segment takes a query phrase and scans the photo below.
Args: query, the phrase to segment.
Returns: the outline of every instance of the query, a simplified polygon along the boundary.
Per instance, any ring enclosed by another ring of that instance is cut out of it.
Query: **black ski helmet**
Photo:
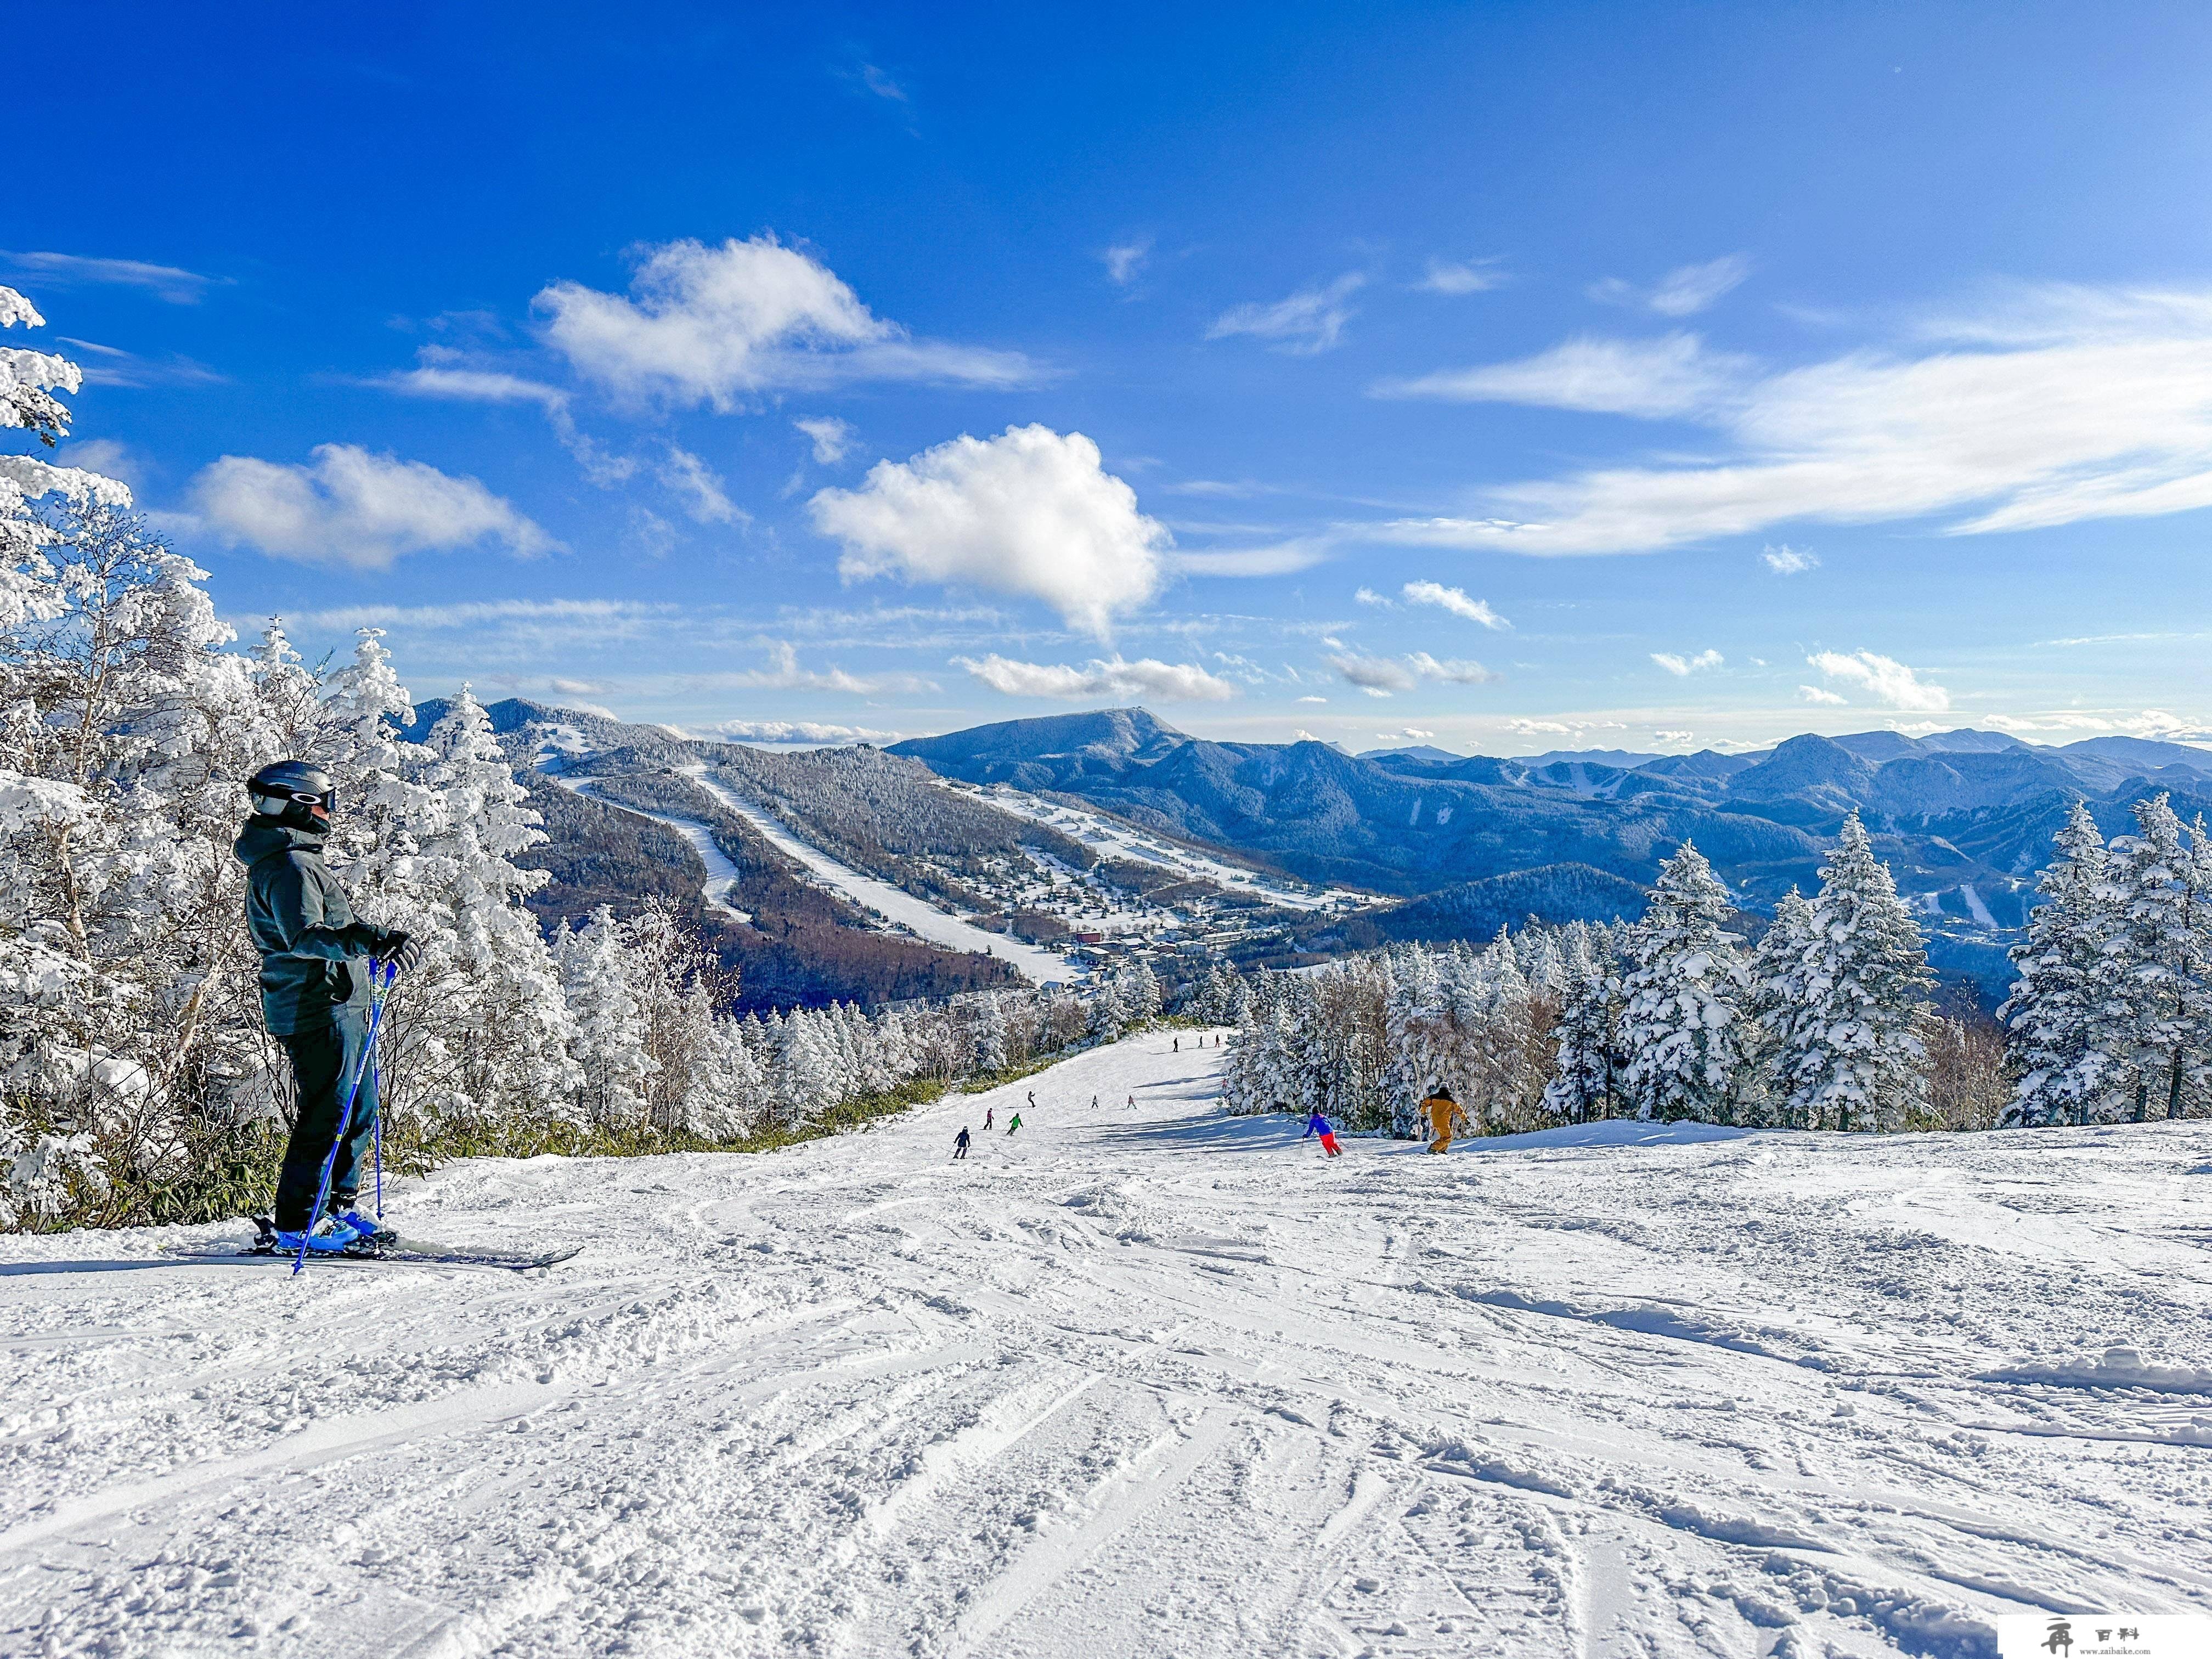
[[[256,814],[270,817],[288,827],[319,833],[328,830],[335,805],[335,787],[328,774],[310,761],[283,760],[261,769],[248,780],[246,787]]]

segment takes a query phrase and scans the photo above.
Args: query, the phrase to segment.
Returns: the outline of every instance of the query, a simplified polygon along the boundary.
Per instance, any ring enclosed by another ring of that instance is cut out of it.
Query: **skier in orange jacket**
[[[1448,1089],[1441,1086],[1423,1103],[1435,1136],[1434,1141],[1427,1149],[1430,1152],[1441,1154],[1448,1151],[1453,1139],[1455,1125],[1465,1125],[1465,1115]]]

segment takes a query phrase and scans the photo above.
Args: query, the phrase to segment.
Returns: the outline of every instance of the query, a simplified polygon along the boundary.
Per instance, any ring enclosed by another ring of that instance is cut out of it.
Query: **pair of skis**
[[[308,1261],[346,1263],[386,1262],[489,1267],[519,1271],[552,1267],[579,1255],[580,1245],[537,1253],[444,1245],[398,1235],[381,1243],[364,1242],[341,1252],[308,1254]],[[206,1258],[289,1260],[292,1253],[278,1245],[272,1220],[255,1216],[258,1236],[251,1243],[221,1243],[203,1247],[183,1247],[179,1253]]]

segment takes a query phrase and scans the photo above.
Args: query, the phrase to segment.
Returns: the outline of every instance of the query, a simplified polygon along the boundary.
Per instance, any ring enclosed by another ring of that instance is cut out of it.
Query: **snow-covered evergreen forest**
[[[1232,1109],[1323,1111],[1350,1128],[1421,1133],[1423,1097],[1448,1088],[1479,1133],[1513,1133],[1612,1116],[1847,1131],[1990,1127],[2200,1115],[2212,1110],[2212,842],[2202,821],[2185,830],[2162,795],[2137,805],[2138,833],[2106,844],[2080,805],[2063,832],[2027,939],[2012,952],[2020,975],[1994,1026],[1972,1012],[1939,1012],[1919,932],[1856,814],[1847,818],[1812,898],[1790,891],[1754,945],[1730,931],[1741,915],[1705,860],[1688,844],[1663,864],[1640,922],[1526,929],[1485,948],[1399,946],[1300,974],[1263,974],[1223,1012],[1239,1026],[1224,1087]]]

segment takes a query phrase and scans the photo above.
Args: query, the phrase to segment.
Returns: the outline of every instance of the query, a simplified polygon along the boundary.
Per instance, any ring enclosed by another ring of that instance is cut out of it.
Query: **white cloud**
[[[811,440],[813,457],[817,465],[833,465],[842,460],[851,447],[855,434],[851,424],[839,417],[812,417],[793,421],[794,428]]]
[[[1210,340],[1241,335],[1276,343],[1275,349],[1303,356],[1328,350],[1338,343],[1344,326],[1355,313],[1346,302],[1367,281],[1364,275],[1353,271],[1329,283],[1301,289],[1284,300],[1271,303],[1252,302],[1233,307],[1217,319],[1204,337]]]
[[[1325,659],[1349,684],[1374,696],[1387,696],[1395,692],[1410,690],[1422,682],[1467,684],[1489,684],[1501,678],[1478,662],[1466,659],[1439,659],[1425,652],[1412,653],[1401,659],[1340,649]]]
[[[1376,740],[1389,742],[1418,742],[1431,738],[1436,735],[1435,732],[1408,726],[1402,731],[1376,732],[1375,735]]]
[[[547,683],[550,690],[564,695],[587,696],[603,694],[608,688],[601,684],[553,676]]]
[[[1425,652],[1415,652],[1407,657],[1407,661],[1423,679],[1457,684],[1476,684],[1493,683],[1502,678],[1478,662],[1469,659],[1438,659]]]
[[[1354,597],[1356,603],[1386,609],[1395,608],[1395,601],[1363,585],[1355,591]]]
[[[1401,591],[1409,603],[1436,607],[1494,630],[1504,629],[1510,625],[1485,601],[1470,598],[1463,590],[1425,580],[1407,582]],[[1364,597],[1366,592],[1364,588],[1357,597]]]
[[[1892,659],[1865,649],[1852,654],[1823,651],[1808,656],[1806,661],[1828,678],[1861,687],[1888,707],[1911,711],[1939,711],[1949,708],[1950,698],[1947,689],[1919,681],[1916,671]]]
[[[1110,659],[1095,659],[1083,666],[1039,664],[1012,659],[993,653],[981,659],[957,658],[954,661],[990,688],[1007,696],[1073,700],[1132,698],[1186,702],[1228,700],[1236,695],[1234,685],[1193,664],[1170,664],[1152,659],[1127,661],[1117,655]]]
[[[632,399],[661,398],[727,411],[743,396],[777,388],[817,387],[865,380],[935,381],[996,386],[1024,384],[1036,377],[1033,366],[1020,355],[912,339],[897,325],[875,317],[848,286],[819,261],[765,234],[713,247],[686,239],[646,250],[628,297],[600,292],[569,280],[554,283],[536,296],[535,306],[547,316],[546,337],[582,377]]]
[[[1449,296],[1458,296],[1492,289],[1503,284],[1507,279],[1493,258],[1456,262],[1431,258],[1428,262],[1423,280],[1415,285],[1420,290]]]
[[[826,489],[814,495],[810,507],[816,530],[844,544],[839,572],[848,582],[894,574],[908,581],[960,582],[1042,599],[1073,625],[1102,639],[1109,636],[1115,615],[1142,605],[1158,590],[1170,538],[1164,526],[1139,512],[1133,489],[1103,470],[1098,448],[1088,437],[1030,424],[983,441],[963,434],[902,463],[878,462],[857,490]]]
[[[1742,254],[1730,254],[1709,262],[1674,268],[1648,290],[1613,277],[1593,284],[1587,292],[1593,300],[1644,308],[1668,317],[1682,317],[1705,310],[1742,283],[1749,274],[1751,262]]]
[[[2116,710],[2099,711],[2069,709],[2022,717],[1996,714],[1978,717],[1977,724],[2014,734],[2045,731],[2068,733],[2118,733],[2196,744],[2212,740],[2212,732],[2201,722],[2192,722],[2164,710],[2145,710],[2136,713]]]
[[[371,383],[407,394],[453,400],[503,404],[530,403],[550,411],[567,409],[570,396],[558,387],[507,373],[428,365],[378,377]]]
[[[908,101],[908,95],[904,88],[889,74],[875,64],[863,63],[860,75],[867,90],[878,97],[887,100],[905,103]]]
[[[1301,727],[1294,730],[1294,740],[1303,742],[1320,742],[1324,741],[1308,730]]]
[[[347,606],[303,614],[291,619],[304,628],[346,633],[362,627],[436,630],[474,628],[485,623],[513,623],[556,629],[563,638],[585,637],[598,640],[632,640],[666,627],[681,608],[672,605],[608,600],[536,600],[512,599],[404,607],[383,605]]]
[[[1694,732],[1688,730],[1657,730],[1654,734],[1656,740],[1670,744],[1687,744],[1694,736]]]
[[[1534,356],[1504,363],[1377,383],[1370,395],[1387,398],[1431,398],[1450,401],[1496,402],[1656,418],[1704,413],[1735,397],[1749,372],[1749,359],[1708,353],[1698,336],[1676,332],[1650,342],[1578,337]]]
[[[1102,256],[1109,281],[1118,286],[1126,286],[1135,279],[1147,262],[1153,244],[1151,237],[1142,237],[1109,246]]]
[[[76,256],[52,252],[0,252],[0,259],[19,271],[33,273],[46,283],[54,285],[84,283],[139,288],[171,304],[197,305],[211,285],[228,285],[231,279],[211,277],[179,268],[133,260]]]
[[[429,550],[456,550],[490,541],[520,556],[533,556],[560,546],[538,526],[474,478],[451,477],[423,463],[373,454],[354,445],[317,446],[308,465],[278,464],[248,457],[224,456],[200,471],[191,488],[192,502],[204,525],[222,538],[280,557],[368,569],[386,568],[403,554]]]
[[[1849,701],[1840,695],[1820,687],[1801,684],[1798,689],[1800,698],[1809,703],[1826,706],[1845,706]]]
[[[1298,704],[1325,705],[1328,700],[1323,696],[1308,695],[1300,696],[1295,700]]]
[[[1374,696],[1387,696],[1396,691],[1412,690],[1417,683],[1412,670],[1393,659],[1341,651],[1328,656],[1327,660],[1347,683]]]
[[[880,744],[898,739],[900,732],[857,726],[803,721],[732,720],[686,728],[690,735],[706,740],[727,740],[783,744],[845,744],[857,743]]]
[[[730,501],[720,478],[698,457],[672,443],[657,473],[661,483],[681,500],[688,514],[696,522],[734,525],[749,522],[750,516]]]
[[[769,665],[763,669],[719,672],[700,678],[699,683],[720,687],[827,691],[866,696],[889,690],[935,690],[932,683],[911,675],[858,677],[835,666],[825,670],[809,670],[799,665],[794,647],[788,642],[765,639],[756,641],[769,653]]]
[[[1683,677],[1697,672],[1717,669],[1724,665],[1724,658],[1718,651],[1709,648],[1688,657],[1674,653],[1650,653],[1650,660],[1674,676]]]
[[[1785,576],[1798,574],[1818,568],[1821,562],[1817,555],[1810,551],[1784,544],[1766,547],[1762,552],[1762,560],[1773,573]]]
[[[1291,574],[1310,568],[1327,558],[1333,541],[1327,537],[1307,537],[1260,547],[1174,551],[1168,555],[1169,563],[1179,573],[1197,575],[1237,577],[1261,577]]]
[[[1755,532],[1792,520],[1864,524],[1954,514],[1942,532],[1959,536],[2177,513],[2212,505],[2212,290],[2013,289],[1972,313],[1936,319],[1892,351],[1861,350],[1806,367],[1697,388],[1692,357],[1679,386],[1659,373],[1618,394],[1577,392],[1564,376],[1527,374],[1528,364],[1475,371],[1484,394],[1552,406],[1580,395],[1583,406],[1694,414],[1729,439],[1731,452],[1711,461],[1605,467],[1496,490],[1484,516],[1397,520],[1378,532],[1402,543],[1547,555],[1640,551]]]

